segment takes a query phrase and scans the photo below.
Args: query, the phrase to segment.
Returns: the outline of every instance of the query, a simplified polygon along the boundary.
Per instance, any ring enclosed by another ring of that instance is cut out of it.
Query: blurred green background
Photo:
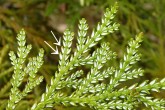
[[[37,55],[39,48],[44,48],[45,50],[44,64],[40,70],[38,74],[43,75],[45,78],[44,82],[39,86],[36,87],[33,92],[28,95],[24,100],[20,102],[17,108],[18,110],[28,108],[34,103],[34,99],[38,99],[43,92],[45,88],[45,84],[49,84],[51,77],[57,69],[58,61],[58,55],[51,55],[52,50],[44,43],[44,39],[52,45],[55,41],[50,31],[52,30],[58,39],[62,36],[64,31],[67,27],[76,32],[79,19],[83,18],[87,19],[90,28],[89,33],[95,27],[97,23],[101,18],[105,9],[113,5],[116,0],[0,0],[0,105],[0,109],[4,109],[7,103],[9,92],[11,85],[9,81],[12,75],[13,70],[8,55],[8,51],[12,50],[16,51],[17,47],[16,38],[17,33],[23,28],[24,28],[27,34],[27,43],[33,45],[33,48],[29,56]],[[165,0],[118,0],[119,6],[119,10],[116,16],[115,21],[120,23],[120,30],[110,35],[106,36],[104,40],[111,42],[111,49],[117,52],[119,58],[122,58],[124,52],[129,39],[133,37],[140,32],[144,32],[144,40],[139,50],[142,55],[142,60],[136,66],[142,67],[145,71],[144,77],[140,78],[136,82],[140,82],[145,79],[150,80],[157,78],[161,78],[165,77],[165,12]],[[66,108],[60,106],[55,108],[58,110],[75,110],[73,109],[80,110],[86,109],[88,108],[70,107]],[[165,98],[165,92],[161,92],[152,94],[156,97]]]

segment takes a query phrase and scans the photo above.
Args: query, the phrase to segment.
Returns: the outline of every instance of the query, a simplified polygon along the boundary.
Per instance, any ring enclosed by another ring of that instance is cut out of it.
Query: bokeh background
[[[58,55],[51,55],[52,50],[44,43],[44,39],[48,42],[53,46],[55,40],[50,31],[52,30],[58,39],[63,36],[63,33],[66,28],[69,28],[76,33],[79,19],[84,18],[86,19],[89,26],[89,34],[94,27],[101,18],[105,9],[113,5],[117,0],[0,0],[0,106],[0,110],[5,108],[8,98],[9,94],[9,90],[11,86],[10,82],[9,82],[13,72],[13,68],[11,65],[8,54],[9,51],[12,50],[16,51],[17,47],[16,38],[18,32],[23,28],[24,28],[27,34],[27,43],[33,45],[33,48],[29,56],[36,56],[38,52],[39,48],[44,48],[45,52],[44,63],[38,74],[45,77],[44,81],[41,85],[36,87],[33,92],[28,95],[25,99],[20,102],[17,108],[19,110],[23,110],[29,107],[34,103],[35,99],[39,99],[41,95],[45,90],[45,84],[49,84],[51,76],[53,76],[55,71],[57,70],[58,60]],[[130,38],[132,38],[140,32],[144,33],[143,43],[139,50],[142,55],[141,61],[135,66],[144,68],[145,72],[144,77],[139,78],[138,80],[130,81],[132,83],[141,82],[144,80],[151,80],[155,78],[161,78],[165,77],[165,10],[165,0],[118,0],[119,5],[119,9],[115,19],[116,22],[120,23],[120,30],[111,35],[106,36],[104,40],[111,42],[111,49],[118,53],[118,59],[122,58],[124,52],[128,42]],[[80,110],[85,108],[77,107],[66,107],[58,106],[53,109],[60,110]],[[152,95],[156,97],[165,98],[165,92],[163,91],[159,93],[152,93]],[[118,61],[115,61],[114,64],[118,64]],[[26,85],[26,77],[24,82]]]

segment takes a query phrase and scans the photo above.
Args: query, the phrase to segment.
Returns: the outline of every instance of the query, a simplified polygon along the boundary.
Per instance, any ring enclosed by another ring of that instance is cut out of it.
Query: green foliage
[[[16,107],[17,103],[25,97],[26,97],[29,92],[31,92],[34,87],[38,85],[43,81],[43,76],[37,77],[36,73],[43,63],[43,59],[44,51],[43,49],[40,49],[39,54],[37,57],[29,58],[29,61],[26,67],[25,64],[24,65],[27,56],[31,49],[32,48],[31,45],[25,46],[26,41],[25,38],[25,31],[23,30],[21,30],[17,38],[18,42],[18,46],[17,57],[12,50],[9,54],[9,55],[12,62],[11,62],[14,67],[14,75],[13,73],[11,82],[12,86],[11,91],[9,98],[8,105],[6,109],[8,110],[12,110]],[[19,88],[22,83],[25,76],[28,76],[28,80],[23,91],[20,91]]]
[[[26,31],[28,35],[27,40],[28,42],[33,43],[33,49],[37,50],[40,47],[44,47],[45,51],[50,51],[43,43],[44,40],[52,41],[49,31],[51,30],[56,31],[57,36],[60,33],[58,29],[62,23],[62,25],[67,23],[75,29],[77,29],[77,25],[75,25],[80,17],[86,18],[88,22],[90,28],[100,19],[100,14],[102,14],[104,9],[109,6],[113,4],[116,0],[58,0],[23,0],[22,1],[16,0],[0,0],[0,28],[1,26],[0,37],[1,45],[4,46],[8,44],[15,45],[14,38],[15,40],[15,35],[23,26]],[[117,20],[120,24],[120,29],[117,34],[113,34],[113,37],[107,37],[105,40],[111,41],[115,39],[115,42],[112,42],[112,46],[122,56],[122,52],[127,44],[127,41],[133,36],[141,31],[145,32],[144,33],[143,46],[140,50],[143,54],[142,60],[142,65],[144,68],[146,73],[145,77],[150,80],[156,77],[160,77],[165,76],[165,52],[164,43],[165,39],[164,34],[165,27],[164,23],[165,13],[161,13],[165,10],[165,0],[141,0],[137,1],[129,0],[118,0],[119,4],[119,11],[116,17]],[[51,73],[57,68],[50,65],[46,63],[48,65],[44,65],[45,69],[41,73],[45,76],[45,71]],[[51,61],[58,60],[53,56],[47,54],[49,58],[46,62],[54,63]],[[15,47],[9,46],[11,50]],[[47,74],[47,80],[50,80]]]
[[[85,19],[81,19],[79,23],[79,28],[77,38],[76,48],[72,49],[74,37],[74,33],[68,29],[64,32],[63,41],[60,54],[59,55],[59,61],[58,70],[55,71],[54,77],[51,78],[50,84],[46,84],[46,91],[42,94],[41,99],[37,102],[32,105],[31,110],[40,110],[48,108],[53,108],[59,105],[70,106],[81,106],[88,107],[92,109],[102,110],[115,109],[134,109],[142,104],[146,107],[150,108],[154,110],[160,110],[165,109],[165,100],[152,97],[152,92],[158,92],[165,89],[165,78],[160,80],[156,79],[151,81],[144,81],[140,83],[135,83],[127,87],[121,85],[125,82],[138,78],[143,75],[144,71],[140,68],[135,68],[134,65],[139,61],[141,56],[138,52],[138,49],[142,40],[142,33],[138,34],[135,38],[130,40],[127,47],[125,52],[123,58],[119,61],[118,66],[112,64],[107,66],[106,64],[108,64],[114,60],[117,60],[117,54],[110,49],[110,43],[103,40],[105,36],[118,30],[119,24],[113,22],[113,20],[117,11],[118,6],[116,3],[112,8],[106,10],[102,19],[100,23],[97,24],[97,28],[93,30],[90,36],[87,34],[88,26]],[[14,71],[11,81],[10,80],[12,86],[7,106],[7,110],[15,109],[19,102],[28,95],[28,93],[32,92],[33,88],[40,84],[43,80],[43,76],[38,76],[36,74],[43,63],[43,56],[44,52],[41,48],[37,57],[29,58],[29,62],[26,61],[26,58],[32,48],[30,44],[26,46],[25,34],[25,30],[21,30],[17,37],[18,46],[18,50],[16,55],[12,50],[9,54]],[[27,78],[27,84],[23,88],[23,90],[20,90],[20,85],[21,87],[24,78]],[[100,45],[99,44],[100,41],[102,41]],[[67,92],[64,90],[70,90]]]

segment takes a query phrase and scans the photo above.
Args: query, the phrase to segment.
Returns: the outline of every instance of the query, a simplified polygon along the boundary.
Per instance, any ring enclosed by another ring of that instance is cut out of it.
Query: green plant
[[[25,66],[25,62],[26,58],[32,47],[30,46],[32,45],[25,46],[26,41],[25,38],[25,34],[24,30],[21,30],[17,37],[19,48],[18,46],[17,57],[12,50],[9,54],[9,55],[12,62],[11,62],[14,67],[14,74],[12,76],[11,82],[12,86],[11,91],[8,102],[7,110],[11,110],[14,109],[18,102],[24,98],[28,93],[32,91],[33,88],[42,82],[43,78],[43,76],[37,77],[36,73],[43,63],[43,59],[44,51],[43,49],[40,49],[39,54],[37,57],[29,58],[29,63],[28,61],[27,66]],[[20,91],[19,88],[23,81],[23,80],[28,74],[28,80],[26,85],[25,86],[24,90]]]
[[[64,32],[63,41],[60,54],[59,55],[59,64],[58,69],[55,73],[50,82],[46,87],[46,91],[42,94],[40,102],[34,104],[31,109],[34,110],[39,110],[47,108],[52,108],[58,105],[71,106],[87,106],[93,109],[101,110],[112,109],[132,109],[137,107],[142,104],[153,109],[160,110],[165,108],[165,99],[160,99],[154,98],[150,96],[151,92],[158,92],[162,89],[165,89],[165,78],[159,81],[157,79],[150,81],[145,81],[141,83],[137,83],[133,84],[129,87],[121,87],[122,83],[131,79],[137,78],[143,75],[143,71],[141,68],[135,69],[134,68],[135,63],[140,60],[140,54],[138,54],[138,49],[142,40],[142,33],[138,34],[135,39],[131,39],[128,44],[128,46],[124,55],[123,59],[120,60],[118,67],[111,65],[107,66],[106,63],[116,59],[117,56],[116,53],[110,50],[110,44],[107,42],[102,42],[100,46],[94,50],[90,49],[97,45],[106,35],[113,32],[118,29],[119,24],[111,22],[113,19],[117,10],[117,3],[111,9],[107,9],[100,23],[98,23],[97,28],[93,30],[91,36],[87,36],[88,26],[85,19],[80,20],[76,48],[74,51],[71,49],[74,33],[68,29]],[[17,36],[19,48],[18,46],[17,58],[13,51],[9,53],[10,58],[14,67],[14,73],[11,81],[12,87],[8,104],[7,109],[9,110],[14,109],[19,101],[25,97],[37,85],[44,80],[42,76],[38,77],[36,73],[41,66],[43,62],[43,49],[40,50],[38,57],[30,58],[28,63],[25,61],[27,56],[30,51],[31,45],[25,46],[25,33],[23,29]],[[22,91],[19,88],[25,77],[29,80]],[[71,91],[65,92],[68,88]]]

